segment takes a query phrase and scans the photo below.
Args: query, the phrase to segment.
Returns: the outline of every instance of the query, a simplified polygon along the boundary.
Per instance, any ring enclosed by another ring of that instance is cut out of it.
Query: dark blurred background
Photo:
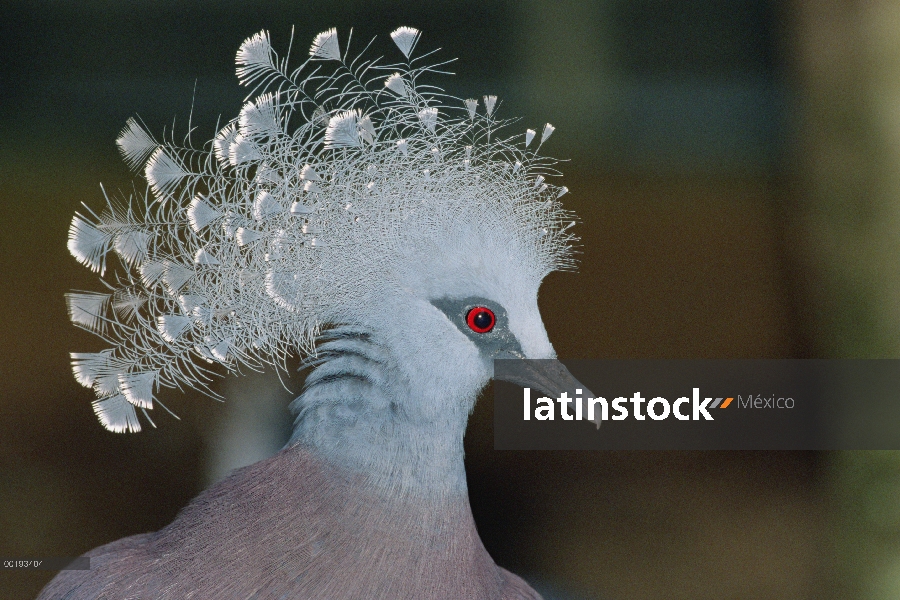
[[[102,430],[91,412],[92,395],[71,376],[68,352],[99,350],[98,341],[69,325],[62,294],[73,289],[101,290],[96,278],[69,256],[64,245],[70,218],[81,204],[101,206],[100,181],[109,189],[129,189],[132,179],[113,143],[128,117],[138,114],[153,132],[185,133],[189,116],[201,139],[238,113],[244,93],[234,77],[234,54],[242,40],[265,27],[277,48],[285,50],[294,27],[295,53],[305,51],[315,34],[336,25],[343,44],[352,26],[356,49],[377,34],[376,52],[391,52],[388,33],[401,24],[424,30],[420,48],[443,48],[442,56],[459,58],[444,86],[458,97],[498,94],[503,116],[522,116],[524,127],[558,126],[545,151],[565,159],[566,205],[579,214],[584,247],[578,274],[551,274],[542,288],[540,302],[549,334],[561,358],[692,358],[897,357],[900,353],[900,5],[893,1],[654,0],[417,2],[193,1],[10,1],[0,3],[0,256],[4,285],[0,286],[0,556],[73,556],[120,537],[161,528],[200,490],[232,467],[263,457],[284,440],[289,394],[265,377],[221,381],[228,404],[170,391],[162,396],[183,420],[158,417],[159,429],[119,436]],[[489,389],[473,416],[465,444],[473,509],[486,546],[499,564],[523,575],[550,598],[717,599],[897,598],[900,567],[900,467],[893,453],[727,452],[510,453],[493,451]],[[0,572],[0,598],[32,598],[53,573]]]

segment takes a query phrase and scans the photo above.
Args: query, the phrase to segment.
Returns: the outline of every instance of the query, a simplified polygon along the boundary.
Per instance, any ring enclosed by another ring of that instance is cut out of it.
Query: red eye
[[[492,330],[496,322],[495,314],[489,309],[485,307],[473,307],[468,313],[466,319],[468,326],[477,333],[486,333]]]

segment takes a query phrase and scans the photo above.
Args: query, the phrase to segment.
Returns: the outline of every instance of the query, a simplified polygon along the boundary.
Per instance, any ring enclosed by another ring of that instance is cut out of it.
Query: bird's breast
[[[255,465],[241,469],[197,497],[170,525],[156,533],[122,540],[92,551],[92,570],[72,577],[84,577],[78,588],[86,592],[161,598],[417,598],[461,598],[482,599],[539,597],[517,579],[496,566],[478,537],[466,494],[443,498],[391,495],[389,490],[371,486],[363,474],[348,473],[295,446]]]

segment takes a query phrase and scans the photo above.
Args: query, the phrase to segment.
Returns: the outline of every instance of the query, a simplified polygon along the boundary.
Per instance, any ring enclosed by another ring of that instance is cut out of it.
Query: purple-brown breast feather
[[[540,600],[540,596],[520,578],[495,565],[478,536],[466,494],[436,501],[417,498],[397,498],[371,487],[364,477],[336,469],[298,446],[238,471],[203,493],[181,511],[175,521],[158,532],[128,537],[92,550],[90,571],[64,571],[43,590],[38,600],[124,599],[323,599],[452,599]]]

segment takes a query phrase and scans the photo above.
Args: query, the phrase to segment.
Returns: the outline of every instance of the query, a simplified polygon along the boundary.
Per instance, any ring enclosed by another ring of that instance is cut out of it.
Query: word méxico
[[[793,398],[789,397],[777,397],[773,396],[769,398],[765,398],[760,395],[755,396],[751,395],[745,399],[739,395],[737,397],[738,401],[737,405],[741,408],[794,408],[795,402]]]
[[[533,413],[536,420],[555,420],[556,404],[559,403],[559,413],[562,420],[583,420],[586,412],[586,420],[598,423],[607,420],[621,421],[627,419],[630,414],[637,420],[644,420],[648,417],[653,420],[663,420],[671,416],[679,420],[715,420],[708,410],[718,408],[727,408],[734,398],[716,398],[706,397],[701,401],[699,388],[693,388],[692,397],[680,397],[671,403],[666,398],[657,397],[647,400],[637,391],[631,398],[617,397],[610,402],[601,397],[583,399],[578,395],[582,393],[582,389],[576,389],[576,397],[571,399],[565,391],[555,401],[546,397],[537,398],[532,409],[531,388],[524,388],[524,420],[531,420]],[[615,412],[610,417],[610,409]],[[632,408],[629,413],[629,402]]]

